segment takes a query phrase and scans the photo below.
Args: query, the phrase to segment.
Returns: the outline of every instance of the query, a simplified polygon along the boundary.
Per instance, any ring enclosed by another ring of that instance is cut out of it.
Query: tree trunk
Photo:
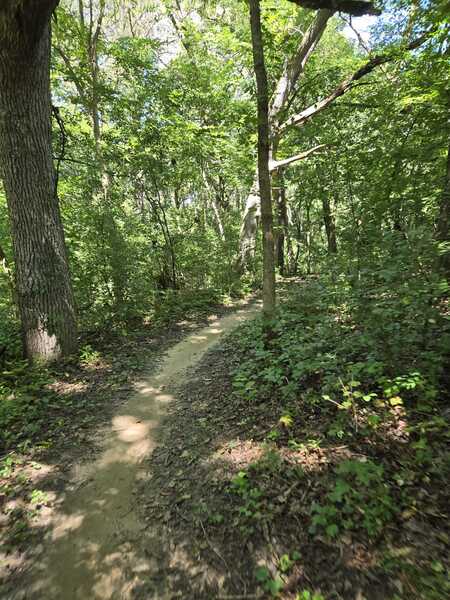
[[[55,173],[52,158],[51,135],[50,64],[50,15],[57,2],[40,2],[29,0],[17,8],[8,6],[0,12],[0,160],[11,223],[16,274],[16,292],[22,326],[25,355],[31,359],[48,362],[75,351],[77,339],[74,302],[67,259],[63,230],[55,188]]]
[[[327,239],[328,247],[328,254],[332,255],[337,254],[337,250],[336,231],[334,215],[333,215],[328,197],[325,191],[322,196],[322,202],[323,216],[325,227]]]
[[[260,7],[259,0],[250,0],[250,17],[253,57],[257,88],[258,145],[258,172],[259,194],[261,209],[261,219],[263,238],[263,311],[265,319],[269,321],[274,316],[276,296],[275,285],[274,250],[273,221],[269,161],[270,146],[269,141],[269,110],[267,76],[265,67],[260,15]]]
[[[270,143],[269,152],[269,158],[275,162],[280,139],[278,129],[285,115],[285,110],[295,90],[296,85],[303,72],[309,58],[320,40],[328,22],[333,13],[329,10],[320,10],[304,35],[303,35],[295,54],[286,64],[282,74],[276,85],[269,110],[269,121],[271,129],[269,136]],[[256,243],[256,235],[261,214],[260,200],[258,193],[258,175],[256,172],[253,184],[246,201],[241,227],[239,253],[236,265],[237,272],[242,273],[253,257]]]
[[[223,243],[225,240],[225,233],[219,208],[219,203],[216,201],[219,195],[214,185],[208,178],[205,172],[202,171],[203,180],[205,184],[206,192],[206,204],[211,206],[214,217],[217,232],[220,238]]]
[[[306,244],[304,244],[305,238],[303,231],[302,211],[303,207],[301,201],[294,214],[289,217],[289,213],[288,212],[289,224],[292,228],[293,225],[294,240],[290,237],[290,230],[288,227],[288,232],[289,234],[287,246],[288,254],[288,273],[292,276],[296,276],[298,272],[298,263],[300,255],[300,251],[305,247],[306,249]],[[295,240],[296,247],[294,252],[293,242]]]
[[[307,253],[307,275],[311,275],[312,271],[312,234],[311,211],[311,203],[307,201],[306,208],[306,223],[305,238]]]
[[[280,275],[285,275],[285,244],[288,240],[288,216],[286,198],[286,192],[284,182],[283,173],[281,169],[274,175],[272,180],[274,196],[274,202],[277,212],[277,223],[276,248],[275,252],[276,256],[277,265]]]
[[[446,172],[439,210],[439,213],[437,225],[437,239],[440,241],[450,245],[450,144],[449,146],[447,156]],[[450,248],[447,248],[446,252],[440,256],[440,267],[447,276],[450,277]]]

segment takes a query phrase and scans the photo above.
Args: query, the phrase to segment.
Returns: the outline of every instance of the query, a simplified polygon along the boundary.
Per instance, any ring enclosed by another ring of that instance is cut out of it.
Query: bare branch
[[[286,64],[283,73],[278,81],[272,97],[270,109],[270,115],[272,123],[275,121],[279,113],[284,109],[289,98],[295,89],[296,84],[303,71],[308,60],[320,40],[329,20],[334,12],[327,10],[319,10],[314,19],[303,36],[294,56]]]
[[[341,15],[341,19],[343,20],[356,36],[358,40],[359,45],[366,53],[370,55],[371,51],[370,47],[368,46],[359,32],[354,26],[352,20],[352,16],[349,16],[348,20],[347,18]]]
[[[321,144],[310,149],[304,152],[279,161],[270,161],[269,166],[270,173],[278,169],[286,166],[292,163],[302,160],[306,158],[313,153],[318,151],[327,146],[326,144]]]
[[[300,126],[307,122],[312,117],[321,112],[339,97],[343,95],[355,86],[355,82],[372,72],[375,68],[396,58],[395,54],[386,54],[374,56],[360,68],[341,82],[330,95],[307,108],[301,112],[292,116],[283,123],[279,129],[279,133],[284,132],[288,127],[295,126]],[[404,50],[412,50],[417,48],[423,44],[429,37],[430,32],[428,32],[407,46]]]

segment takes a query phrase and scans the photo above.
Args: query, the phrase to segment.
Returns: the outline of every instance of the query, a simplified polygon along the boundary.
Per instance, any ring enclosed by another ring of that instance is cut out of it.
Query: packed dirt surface
[[[149,476],[143,467],[144,460],[150,456],[157,443],[157,432],[168,405],[177,400],[172,393],[172,386],[181,384],[186,370],[196,364],[206,351],[224,334],[232,330],[241,322],[256,315],[260,309],[259,303],[242,306],[232,314],[210,320],[210,325],[188,336],[171,348],[156,373],[143,378],[136,385],[136,390],[115,414],[110,425],[102,433],[101,451],[94,462],[77,464],[73,469],[65,490],[54,498],[52,514],[48,518],[46,538],[40,553],[26,577],[26,590],[17,591],[10,597],[38,600],[106,600],[135,598],[144,587],[158,566],[158,538],[152,550],[146,542],[145,553],[140,550],[140,538],[145,527],[147,535],[150,524],[140,522],[137,509],[136,484]],[[145,598],[159,598],[163,596],[153,594]]]

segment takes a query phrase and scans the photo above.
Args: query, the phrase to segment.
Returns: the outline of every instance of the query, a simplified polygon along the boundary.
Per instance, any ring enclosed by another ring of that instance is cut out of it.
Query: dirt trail
[[[170,349],[155,374],[144,378],[136,385],[136,391],[114,416],[102,439],[102,451],[94,463],[78,465],[73,471],[71,482],[54,513],[42,556],[33,567],[30,585],[24,597],[36,600],[103,600],[133,598],[133,589],[149,576],[155,566],[151,556],[138,551],[140,531],[150,525],[140,523],[136,514],[134,490],[136,481],[146,476],[142,463],[156,445],[156,431],[167,406],[175,398],[166,390],[170,384],[182,381],[184,371],[195,364],[220,337],[234,328],[242,321],[256,315],[260,309],[258,304],[243,306],[228,316],[213,319],[210,325],[188,336]]]

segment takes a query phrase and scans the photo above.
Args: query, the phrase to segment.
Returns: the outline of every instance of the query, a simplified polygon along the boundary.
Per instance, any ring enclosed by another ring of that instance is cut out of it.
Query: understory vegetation
[[[448,527],[447,484],[449,473],[448,438],[448,373],[450,324],[446,296],[432,281],[427,284],[407,269],[389,272],[389,286],[384,268],[361,279],[357,288],[341,273],[280,281],[281,303],[276,315],[273,338],[267,345],[262,318],[243,324],[199,365],[188,384],[181,384],[180,401],[166,419],[160,446],[150,460],[150,480],[141,486],[146,518],[162,522],[160,536],[167,548],[167,563],[189,577],[188,569],[170,560],[172,546],[183,548],[195,566],[224,574],[220,584],[214,579],[195,589],[198,598],[223,597],[240,596],[243,581],[256,597],[296,600],[356,598],[401,600],[409,598],[442,600],[448,596]],[[176,436],[183,453],[170,441]],[[380,314],[386,330],[380,332]]]
[[[231,311],[235,300],[263,295],[264,315],[241,325],[206,362],[167,421],[168,433],[150,461],[156,488],[143,487],[143,496],[161,523],[176,523],[179,532],[165,531],[162,538],[181,537],[189,557],[223,571],[223,586],[209,582],[197,598],[280,598],[288,600],[443,600],[448,597],[448,506],[450,387],[450,258],[449,33],[448,6],[444,0],[319,0],[202,2],[195,0],[60,0],[5,0],[0,15],[0,500],[6,566],[35,543],[32,521],[47,502],[46,494],[29,475],[45,458],[94,452],[95,431],[131,392],[133,380],[173,342],[215,313]],[[261,147],[265,150],[266,205],[261,190]],[[277,292],[276,309],[268,310],[267,298]],[[249,4],[260,23],[249,25]],[[194,584],[187,573],[182,593]],[[214,381],[206,372],[217,367]]]
[[[379,597],[444,598],[448,593],[446,550],[449,541],[446,526],[447,483],[449,474],[448,427],[450,324],[445,294],[432,281],[426,283],[405,268],[402,272],[384,269],[360,280],[356,288],[347,284],[337,275],[290,284],[275,324],[276,335],[268,348],[263,342],[260,322],[247,324],[233,342],[239,347],[242,362],[233,375],[233,390],[240,400],[243,414],[247,404],[260,410],[269,429],[263,440],[263,456],[230,479],[230,492],[236,499],[236,524],[246,537],[267,521],[277,531],[280,514],[310,535],[310,543],[351,545],[358,539],[375,558],[371,567],[387,574],[397,587]],[[281,562],[278,585],[267,572],[267,584],[275,595],[290,582]],[[302,537],[302,542],[287,544],[282,558],[297,553],[307,562],[301,548],[306,542]]]

